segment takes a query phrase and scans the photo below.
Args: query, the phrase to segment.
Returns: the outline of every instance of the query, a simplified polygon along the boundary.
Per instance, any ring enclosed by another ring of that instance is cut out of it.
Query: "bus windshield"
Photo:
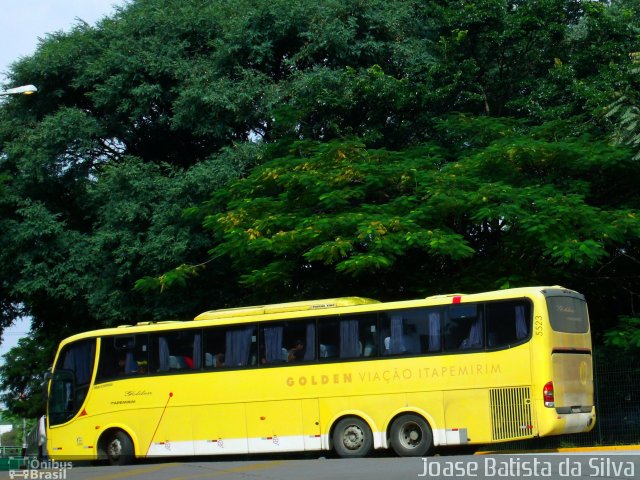
[[[589,330],[589,326],[586,301],[578,298],[569,296],[553,296],[547,298],[547,302],[551,326],[554,331],[566,333],[587,333]]]
[[[64,347],[59,356],[54,369],[49,394],[48,408],[50,425],[55,425],[63,423],[74,417],[78,412],[83,403],[88,391],[94,364],[95,350],[95,339],[69,344]]]

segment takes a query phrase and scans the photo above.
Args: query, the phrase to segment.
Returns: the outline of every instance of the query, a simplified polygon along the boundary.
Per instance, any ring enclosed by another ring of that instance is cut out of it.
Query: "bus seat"
[[[175,358],[176,364],[178,366],[174,367],[180,369],[184,369],[188,368],[188,364],[184,356],[176,356]]]
[[[126,374],[130,374],[137,373],[138,371],[138,364],[134,357],[133,353],[129,352],[126,354],[125,361],[125,369],[124,373]]]
[[[363,356],[366,357],[370,357],[374,355],[375,353],[375,347],[372,342],[368,341],[364,344],[363,351]]]
[[[175,356],[171,355],[169,357],[169,368],[172,369],[177,369],[179,368],[177,359]]]
[[[215,360],[214,356],[210,353],[206,352],[205,355],[205,365],[206,367],[215,366]]]
[[[335,346],[327,344],[328,345],[320,344],[319,353],[320,358],[330,358],[336,356],[336,350]]]
[[[403,341],[406,352],[416,354],[421,352],[420,339],[417,333],[411,333],[403,336]]]
[[[392,337],[389,336],[385,337],[383,342],[384,346],[383,356],[384,355],[388,355],[390,354],[391,338]]]
[[[190,369],[194,369],[194,363],[192,358],[188,356],[182,356],[184,357],[179,357],[184,361],[185,367],[186,368]]]
[[[466,337],[461,343],[459,347],[460,350],[471,349],[479,348],[482,347],[482,341],[478,341],[477,338],[474,342],[470,337]]]

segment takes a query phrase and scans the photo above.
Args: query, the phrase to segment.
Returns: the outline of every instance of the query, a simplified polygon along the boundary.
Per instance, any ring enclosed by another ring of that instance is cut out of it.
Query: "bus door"
[[[83,409],[89,395],[95,360],[95,353],[96,343],[95,339],[88,339],[68,344],[61,350],[54,368],[50,382],[47,410],[48,420],[47,445],[50,455],[60,458],[64,455],[86,454],[93,447],[90,443],[91,434],[93,429],[88,426],[86,413]],[[67,435],[65,428],[59,428],[73,420],[75,435]]]

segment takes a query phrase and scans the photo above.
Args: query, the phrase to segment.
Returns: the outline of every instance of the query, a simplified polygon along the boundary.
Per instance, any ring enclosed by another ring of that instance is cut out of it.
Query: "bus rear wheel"
[[[373,436],[370,428],[364,420],[356,417],[348,417],[339,421],[334,429],[332,438],[335,450],[340,457],[349,458],[364,457],[370,452],[373,446]]]
[[[134,449],[132,440],[126,433],[120,430],[116,430],[108,437],[105,452],[108,460],[111,465],[126,465],[132,463],[134,456]]]
[[[403,457],[414,457],[427,455],[433,446],[433,437],[431,429],[428,424],[421,416],[413,414],[404,414],[393,421],[390,431],[390,437],[391,445],[396,454]]]

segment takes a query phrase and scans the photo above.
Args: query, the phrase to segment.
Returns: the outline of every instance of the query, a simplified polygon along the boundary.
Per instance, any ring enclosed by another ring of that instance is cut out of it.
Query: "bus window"
[[[445,351],[467,350],[472,350],[483,348],[484,344],[482,309],[478,304],[463,304],[459,305],[451,305],[448,309],[448,314],[445,319],[444,332],[444,347]]]
[[[296,321],[294,322],[279,322],[267,323],[260,327],[260,334],[262,339],[260,361],[261,364],[280,364],[286,362],[293,363],[291,362],[313,361],[316,357],[316,346],[315,321]]]
[[[419,309],[397,310],[389,311],[381,317],[381,344],[383,348],[382,352],[383,356],[392,355],[412,354],[414,355],[432,352],[437,352],[441,350],[441,314],[439,309],[435,308],[417,308]]]
[[[93,371],[95,352],[95,340],[91,339],[70,344],[64,347],[57,360],[54,370],[49,399],[49,420],[51,426],[63,423],[69,420],[78,412],[84,401],[88,391]]]
[[[182,371],[186,372],[201,368],[202,364],[201,334],[199,330],[184,330],[182,331],[169,331],[151,335],[150,340],[151,349],[150,358],[150,372]]]
[[[148,337],[145,333],[135,335],[127,335],[108,337],[102,337],[101,341],[100,356],[96,380],[99,381],[146,373],[148,365]]]
[[[341,318],[321,319],[318,326],[319,346],[319,359],[342,358],[340,359],[362,357],[367,356],[371,357],[377,355],[377,337],[376,332],[377,326],[377,315],[371,315],[353,316]]]
[[[226,345],[225,336],[225,328],[210,328],[204,330],[203,334],[204,346],[203,344],[204,354],[205,368],[220,368],[224,367],[224,357]]]
[[[523,301],[505,301],[501,302],[490,302],[485,305],[487,336],[487,348],[500,348],[519,343],[528,337],[531,330],[530,323],[531,325],[530,303]]]
[[[217,327],[209,328],[204,330],[204,360],[205,368],[215,368],[248,366],[257,364],[258,345],[257,338],[257,327],[254,325],[239,325],[232,327]]]
[[[567,296],[553,296],[546,299],[548,307],[551,326],[554,331],[568,333],[587,333],[589,330],[589,326],[586,301],[578,298]]]

